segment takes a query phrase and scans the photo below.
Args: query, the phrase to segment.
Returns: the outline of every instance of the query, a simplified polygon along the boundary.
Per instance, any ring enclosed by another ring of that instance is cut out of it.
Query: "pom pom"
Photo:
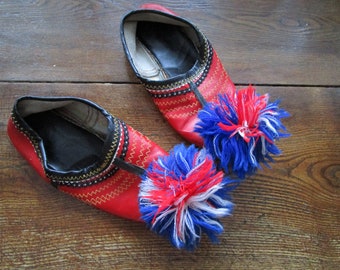
[[[199,121],[195,129],[203,138],[205,146],[214,158],[219,160],[219,164],[227,173],[231,170],[241,178],[254,173],[259,168],[261,162],[268,165],[268,161],[273,161],[271,154],[276,155],[282,153],[275,144],[275,140],[289,136],[289,134],[279,132],[287,130],[281,122],[281,118],[288,117],[288,113],[278,107],[279,101],[272,103],[268,103],[269,95],[256,95],[254,87],[250,86],[237,92],[234,96],[220,95],[218,99],[218,103],[207,103],[198,115]]]
[[[152,230],[163,236],[168,237],[171,242],[175,247],[192,250],[198,245],[202,232],[206,233],[213,242],[218,242],[217,235],[223,232],[223,227],[218,219],[230,215],[233,208],[232,202],[230,201],[229,192],[235,188],[238,182],[224,177],[223,171],[217,171],[212,158],[204,149],[199,150],[193,145],[187,148],[182,144],[177,146],[170,152],[169,156],[161,157],[156,161],[152,162],[144,174],[140,187],[139,202],[142,218]]]

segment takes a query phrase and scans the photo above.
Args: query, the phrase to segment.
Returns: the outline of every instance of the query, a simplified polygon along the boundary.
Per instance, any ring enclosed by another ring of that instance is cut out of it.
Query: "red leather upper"
[[[104,180],[92,185],[85,187],[75,187],[64,185],[58,186],[58,189],[71,195],[95,207],[112,214],[125,218],[137,221],[141,221],[141,216],[139,210],[138,201],[139,185],[141,181],[140,177],[120,168],[116,173]],[[125,161],[143,168],[147,168],[151,161],[156,160],[159,156],[168,155],[165,151],[145,136],[128,126],[128,147],[125,158]],[[45,172],[42,160],[32,141],[28,137],[19,127],[15,125],[11,117],[8,122],[8,135],[13,144],[18,151],[39,174],[46,182],[51,183],[51,181]],[[88,180],[94,181],[108,174],[116,166],[112,163],[109,167]],[[123,144],[120,145],[117,155],[118,157],[123,150]],[[122,134],[121,142],[124,140],[124,135]]]
[[[13,144],[17,150],[28,162],[38,173],[46,182],[50,183],[50,181],[46,176],[41,160],[38,155],[32,142],[27,136],[25,133],[19,130],[18,129],[13,122],[12,118],[10,118],[8,122],[7,131],[9,137]]]
[[[194,131],[195,126],[198,121],[197,113],[202,107],[202,105],[192,91],[185,94],[168,97],[152,97],[155,103],[164,116],[175,130],[183,137],[189,141],[199,146],[203,146],[203,139],[196,133]],[[235,93],[235,86],[228,75],[223,66],[215,51],[213,50],[212,58],[209,70],[206,76],[202,82],[197,88],[207,102],[212,102],[217,100],[218,94],[223,93],[227,93],[231,94]],[[187,83],[178,88],[170,88],[165,90],[163,89],[159,92],[166,93],[176,92],[190,88],[189,83]],[[196,82],[200,79],[200,75],[192,81]],[[157,90],[147,89],[153,93],[157,93]]]
[[[155,103],[161,112],[175,130],[185,139],[199,146],[203,146],[203,140],[198,134],[194,132],[195,126],[198,121],[198,112],[204,106],[197,96],[197,92],[204,98],[205,102],[212,102],[216,101],[219,94],[223,94],[233,95],[235,92],[235,86],[223,66],[217,54],[205,36],[192,24],[169,9],[158,4],[147,3],[141,6],[141,9],[130,13],[123,19],[122,38],[124,48],[129,60],[137,75],[151,95]],[[140,75],[134,63],[133,55],[130,51],[124,36],[124,25],[125,21],[138,21],[139,17],[134,17],[136,11],[139,14],[146,13],[149,22],[155,21],[155,24],[162,20],[160,18],[164,12],[164,20],[170,23],[186,25],[182,28],[190,29],[192,35],[196,34],[197,40],[192,42],[200,42],[197,50],[199,55],[194,68],[183,74],[177,77],[173,77],[165,80],[150,80]],[[192,88],[193,85],[197,88],[195,92]]]
[[[74,196],[79,199],[100,209],[115,215],[133,220],[140,221],[140,215],[138,201],[139,185],[141,181],[140,177],[124,170],[120,169],[113,176],[98,184],[82,188],[63,186],[59,189]],[[129,145],[125,160],[130,163],[145,168],[147,168],[151,161],[167,153],[157,145],[151,141],[145,136],[128,126],[129,134]],[[122,148],[118,151],[121,152]]]
[[[140,6],[140,9],[142,9],[156,10],[166,13],[172,14],[173,15],[177,15],[176,13],[169,9],[161,5],[154,3],[145,3]]]

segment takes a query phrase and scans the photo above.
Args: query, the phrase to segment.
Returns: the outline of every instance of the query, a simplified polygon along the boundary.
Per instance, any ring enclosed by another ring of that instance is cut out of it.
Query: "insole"
[[[96,136],[64,119],[51,111],[50,111],[33,114],[25,118],[26,122],[30,125],[32,129],[36,131],[42,139],[49,167],[55,170],[62,171],[79,170],[87,167],[97,161],[102,152],[103,141]]]
[[[164,73],[171,77],[184,74],[192,68],[198,58],[198,52],[191,40],[181,31],[181,27],[173,25],[152,22],[142,21],[137,24],[137,38],[153,55],[158,61]]]

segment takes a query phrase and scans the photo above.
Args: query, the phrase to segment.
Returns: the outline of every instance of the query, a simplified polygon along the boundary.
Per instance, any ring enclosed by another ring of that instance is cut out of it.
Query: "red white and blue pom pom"
[[[277,155],[281,152],[275,144],[276,140],[290,135],[279,131],[287,131],[280,119],[289,116],[287,112],[278,107],[279,101],[272,103],[268,103],[269,95],[256,95],[254,87],[250,86],[237,92],[234,96],[220,95],[218,103],[207,103],[198,115],[200,120],[195,129],[203,138],[205,146],[215,159],[219,160],[219,165],[227,172],[232,171],[242,178],[255,172],[259,168],[261,162],[268,165],[268,161],[273,161],[271,154]]]
[[[233,204],[230,200],[229,192],[236,187],[237,181],[230,180],[224,176],[223,172],[216,170],[212,157],[206,153],[206,149],[199,150],[193,145],[187,148],[182,144],[174,147],[169,156],[161,157],[156,161],[152,162],[143,177],[140,187],[139,202],[142,218],[152,230],[163,236],[167,237],[175,247],[192,250],[198,245],[202,232],[207,234],[213,242],[218,242],[217,235],[223,232],[223,227],[218,219],[230,215],[233,208]]]

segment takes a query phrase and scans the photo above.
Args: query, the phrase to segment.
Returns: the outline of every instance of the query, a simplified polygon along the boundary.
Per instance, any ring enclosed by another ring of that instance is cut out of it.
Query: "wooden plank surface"
[[[19,155],[6,138],[5,130],[6,120],[15,98],[26,94],[55,96],[64,95],[80,96],[94,101],[139,130],[166,149],[182,141],[159,114],[142,86],[125,84],[120,85],[86,84],[2,83],[0,89],[2,94],[1,109],[0,177],[1,266],[17,267],[21,266],[34,267],[78,268],[123,269],[282,269],[335,269],[340,261],[339,210],[340,200],[339,179],[340,163],[339,124],[340,90],[332,88],[308,88],[288,87],[260,88],[260,92],[269,92],[272,98],[281,98],[282,104],[292,115],[285,122],[292,134],[291,138],[278,142],[284,154],[277,158],[271,169],[266,168],[244,182],[233,195],[236,207],[233,217],[222,220],[226,230],[219,245],[211,245],[204,236],[200,248],[193,253],[175,250],[164,240],[146,230],[144,225],[114,217],[86,205],[44,183]]]
[[[338,0],[284,1],[261,0],[257,1],[238,0],[200,1],[159,1],[199,26],[213,44],[235,83],[309,85],[340,85],[339,69],[340,31],[340,5]],[[40,1],[0,1],[0,79],[4,81],[39,81],[124,82],[135,81],[135,77],[126,63],[119,36],[119,27],[122,16],[145,1],[111,1],[107,0],[99,1]]]
[[[246,0],[215,1],[159,1],[197,24],[210,39],[234,81],[239,84],[255,83],[260,93],[270,93],[272,99],[281,98],[281,105],[292,114],[284,122],[292,136],[278,143],[283,152],[276,160],[271,169],[265,168],[246,180],[234,193],[235,211],[233,217],[223,219],[225,230],[219,245],[212,245],[205,236],[196,252],[177,251],[167,241],[149,232],[144,225],[115,217],[84,204],[44,183],[14,149],[6,135],[6,125],[14,100],[22,95],[69,96],[83,97],[94,101],[168,150],[182,140],[169,126],[160,114],[142,86],[138,84],[125,59],[119,37],[119,23],[123,14],[138,6],[143,1],[66,1],[38,0],[33,1],[0,1],[0,260],[0,269],[262,269],[338,269],[340,262],[340,141],[339,17],[340,5],[337,0],[315,1]]]

